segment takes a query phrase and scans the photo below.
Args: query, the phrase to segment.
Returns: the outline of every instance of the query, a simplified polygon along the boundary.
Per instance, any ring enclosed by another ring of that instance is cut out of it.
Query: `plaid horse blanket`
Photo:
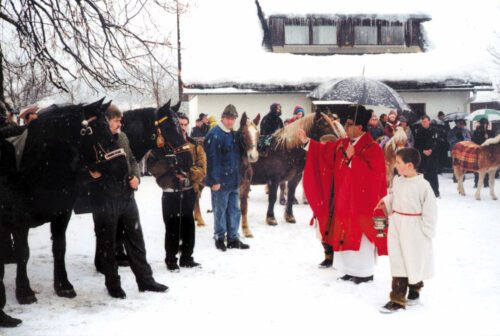
[[[454,146],[452,150],[453,164],[458,166],[464,171],[478,171],[479,169],[478,151],[480,146],[470,141],[463,141],[458,143]]]

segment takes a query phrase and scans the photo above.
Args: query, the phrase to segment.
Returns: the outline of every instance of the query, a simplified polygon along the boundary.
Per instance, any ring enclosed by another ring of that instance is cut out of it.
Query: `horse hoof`
[[[247,238],[254,238],[253,234],[250,230],[246,231],[248,230],[244,230],[244,236]]]
[[[285,214],[284,216],[287,223],[296,223],[296,220],[294,216],[286,213]]]
[[[273,217],[267,217],[266,219],[266,223],[269,225],[274,226],[278,224],[275,218]]]
[[[19,304],[24,305],[32,304],[37,302],[37,299],[35,295],[33,294],[31,295],[21,296],[17,295],[17,299]]]
[[[286,199],[280,199],[279,201],[280,205],[286,205]]]
[[[61,290],[56,290],[56,294],[60,297],[70,298],[74,298],[77,296],[76,292],[72,289],[59,289]]]

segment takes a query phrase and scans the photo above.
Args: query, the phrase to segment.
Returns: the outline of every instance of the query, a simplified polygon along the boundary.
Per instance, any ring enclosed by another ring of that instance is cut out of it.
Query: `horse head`
[[[156,127],[155,125],[156,117],[155,113],[157,108],[150,107],[148,108],[143,108],[126,111],[124,112],[122,120],[122,126],[121,130],[126,134],[129,140],[131,150],[138,161],[141,160],[148,151],[156,147]]]
[[[257,147],[260,135],[260,131],[257,127],[260,121],[260,113],[253,120],[249,119],[245,112],[244,112],[240,121],[240,127],[238,131],[240,137],[240,141],[243,148],[246,152],[249,162],[252,163],[258,161],[259,155]]]
[[[113,177],[118,180],[123,180],[128,171],[125,151],[119,147],[114,136],[111,132],[108,122],[105,116],[105,112],[111,103],[111,100],[107,103],[103,104],[104,98],[95,102],[82,106],[82,119],[79,126],[80,160],[84,167],[101,171]]]
[[[176,173],[187,176],[192,164],[192,157],[189,149],[189,145],[181,130],[178,120],[177,115],[180,104],[170,107],[170,100],[164,105],[156,110],[156,146],[155,151],[160,151],[163,156],[172,168],[176,170]]]
[[[331,119],[329,116],[322,112],[318,111],[314,114],[313,122],[309,130],[308,135],[311,138],[319,142],[321,138],[327,135],[331,135],[337,139],[346,137],[346,133],[342,125],[336,120]]]

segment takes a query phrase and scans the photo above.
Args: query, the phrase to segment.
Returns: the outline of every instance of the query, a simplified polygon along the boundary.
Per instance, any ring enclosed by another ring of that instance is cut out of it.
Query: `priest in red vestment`
[[[303,130],[299,130],[299,136],[306,146],[307,154],[303,183],[306,196],[318,222],[323,241],[332,246],[335,252],[334,267],[346,274],[340,280],[351,281],[357,284],[373,280],[374,267],[377,255],[387,255],[387,237],[377,237],[372,218],[374,214],[373,210],[378,202],[387,193],[384,157],[383,152],[366,129],[371,115],[363,106],[355,105],[349,108],[345,127],[348,137],[334,142],[320,143],[308,138]],[[333,209],[333,218],[329,215]]]

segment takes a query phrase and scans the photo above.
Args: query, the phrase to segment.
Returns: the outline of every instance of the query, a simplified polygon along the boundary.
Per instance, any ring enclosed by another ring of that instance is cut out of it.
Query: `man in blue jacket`
[[[239,228],[241,213],[239,202],[240,168],[241,156],[241,150],[237,135],[233,128],[235,121],[238,116],[236,108],[231,104],[226,106],[222,114],[221,120],[221,124],[209,131],[204,141],[204,147],[207,157],[207,173],[205,185],[211,188],[212,196],[212,203],[214,214],[214,235],[216,248],[222,251],[226,251],[226,246],[224,240],[227,233],[227,248],[248,249],[249,245],[242,243],[239,238]]]

